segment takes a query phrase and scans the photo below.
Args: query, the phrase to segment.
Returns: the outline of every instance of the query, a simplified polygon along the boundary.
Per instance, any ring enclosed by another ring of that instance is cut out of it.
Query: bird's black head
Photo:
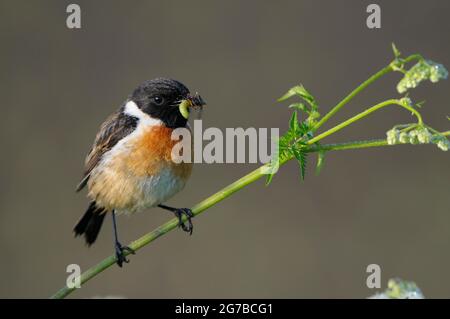
[[[130,97],[142,111],[148,114],[152,117],[163,121],[165,125],[172,128],[183,127],[186,125],[189,112],[189,107],[200,107],[205,104],[199,95],[191,96],[187,87],[180,82],[172,79],[162,78],[155,79],[146,81],[136,88]]]

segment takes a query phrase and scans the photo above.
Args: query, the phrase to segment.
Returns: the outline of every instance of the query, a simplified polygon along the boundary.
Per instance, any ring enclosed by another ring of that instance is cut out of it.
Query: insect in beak
[[[197,93],[194,95],[188,95],[188,97],[187,98],[182,100],[179,105],[179,110],[183,117],[187,119],[188,119],[189,115],[189,108],[191,108],[201,110],[206,103],[201,96]]]

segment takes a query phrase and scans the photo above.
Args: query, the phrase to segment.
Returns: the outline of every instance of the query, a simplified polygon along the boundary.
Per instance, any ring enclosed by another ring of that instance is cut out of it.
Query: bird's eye
[[[162,105],[164,102],[164,98],[160,96],[155,96],[154,95],[153,100],[156,105]]]

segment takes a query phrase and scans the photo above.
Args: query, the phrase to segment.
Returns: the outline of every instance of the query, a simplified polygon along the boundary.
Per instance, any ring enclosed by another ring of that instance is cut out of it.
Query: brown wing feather
[[[84,188],[88,181],[91,172],[97,165],[100,161],[103,155],[118,143],[123,138],[134,131],[137,125],[137,118],[122,113],[123,109],[122,107],[121,109],[109,116],[101,126],[100,130],[97,134],[93,145],[85,160],[85,169],[83,177],[76,190],[77,192]]]

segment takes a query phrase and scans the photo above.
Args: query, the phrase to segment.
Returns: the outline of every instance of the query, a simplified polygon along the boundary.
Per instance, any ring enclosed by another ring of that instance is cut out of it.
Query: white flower
[[[406,132],[402,132],[401,134],[400,132],[399,139],[400,143],[407,144],[405,143],[410,143],[410,137],[408,133]]]
[[[387,138],[387,142],[389,145],[393,145],[397,143],[398,141],[399,132],[398,130],[394,128],[386,132]]]
[[[412,144],[418,144],[419,142],[418,138],[419,132],[418,130],[411,130],[408,135],[409,137],[409,142]]]
[[[437,142],[437,147],[441,149],[443,151],[448,151],[448,150],[450,146],[450,142],[446,139],[442,139]]]
[[[404,98],[400,99],[400,103],[401,103],[408,106],[413,106],[412,100],[408,97],[402,97]]]
[[[422,80],[429,80],[434,83],[435,83],[442,79],[446,79],[448,76],[448,72],[443,65],[434,62],[430,60],[421,60],[407,71],[404,76],[402,80],[401,79],[397,86],[397,91],[400,93],[404,93],[409,89],[417,87]]]
[[[447,79],[448,75],[448,72],[442,64],[439,64],[432,61],[427,61],[430,66],[430,75],[429,77],[431,82],[435,83],[442,79]]]
[[[430,143],[430,142],[432,135],[428,130],[429,129],[424,128],[420,130],[419,129],[417,136],[419,143],[425,144]]]

